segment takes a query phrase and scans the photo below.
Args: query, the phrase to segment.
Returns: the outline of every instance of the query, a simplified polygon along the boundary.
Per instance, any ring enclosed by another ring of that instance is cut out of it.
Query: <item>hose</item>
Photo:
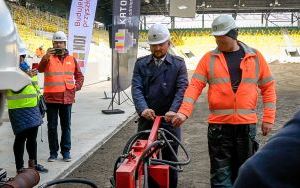
[[[132,136],[127,142],[123,150],[123,154],[125,154],[129,153],[132,146],[137,139],[143,134],[150,134],[151,130],[143,130],[145,131],[141,131]]]
[[[144,160],[149,156],[153,154],[158,148],[158,147],[155,146],[161,145],[162,142],[160,141],[155,141],[149,145],[143,152],[137,163],[137,165],[135,173],[135,177],[138,178],[138,170],[142,160]],[[154,148],[149,154],[148,152],[154,147],[155,147],[157,148]]]
[[[190,157],[187,151],[186,150],[186,149],[177,137],[172,134],[172,133],[165,129],[161,128],[158,130],[165,132],[169,135],[174,139],[176,143],[178,143],[180,147],[181,147],[184,152],[186,156],[187,160],[182,162],[178,162],[178,160],[176,153],[174,156],[176,157],[177,161],[177,162],[171,161],[160,159],[151,159],[151,163],[154,162],[159,162],[161,164],[166,164],[174,166],[179,165],[185,165],[189,164],[190,160]],[[169,146],[171,151],[172,151],[173,155],[175,153],[173,149],[169,143],[169,142],[166,138],[164,134],[161,135],[163,136],[165,141],[166,141],[168,146]]]
[[[144,188],[149,188],[148,181],[148,164],[146,163],[144,163]]]
[[[38,188],[44,188],[49,187],[53,185],[68,183],[80,183],[84,184],[89,185],[93,188],[98,188],[96,184],[93,181],[85,179],[79,178],[71,178],[67,179],[61,179],[55,180],[48,182],[45,183],[39,186]]]
[[[137,180],[138,176],[139,168],[141,164],[142,161],[144,161],[143,169],[144,173],[144,188],[148,188],[148,168],[149,164],[156,164],[169,165],[171,169],[173,169],[179,171],[183,171],[183,167],[182,169],[180,165],[185,165],[189,164],[190,160],[190,157],[186,149],[177,137],[173,134],[167,130],[162,128],[159,128],[159,132],[163,139],[161,140],[157,140],[150,144],[143,152],[141,156],[137,162],[137,166],[135,172],[135,177]],[[148,134],[152,131],[150,130],[146,130],[137,133],[130,138],[127,142],[124,149],[123,150],[123,155],[119,156],[117,160],[114,167],[114,181],[116,177],[116,171],[120,162],[122,162],[122,158],[126,158],[131,149],[133,145],[140,136],[144,134]],[[159,149],[163,148],[164,144],[165,145],[169,148],[176,159],[176,161],[171,161],[160,159],[151,159],[147,162],[150,156],[154,153]],[[186,157],[186,161],[179,161],[178,157],[175,151],[171,145],[170,142],[165,134],[165,133],[171,137],[180,147],[183,150]]]
[[[126,143],[121,156],[118,157],[114,165],[113,176],[110,180],[111,183],[113,187],[115,187],[116,173],[117,168],[119,163],[122,163],[124,158],[127,158],[128,154],[129,153],[131,148],[137,139],[139,139],[140,136],[144,134],[149,134],[150,132],[150,130],[145,130],[137,133],[130,137]]]

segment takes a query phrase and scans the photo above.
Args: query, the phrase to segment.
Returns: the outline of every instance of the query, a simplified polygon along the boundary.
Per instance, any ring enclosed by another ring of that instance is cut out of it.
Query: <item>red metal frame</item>
[[[158,129],[159,129],[162,118],[161,116],[157,116],[155,120],[149,136],[148,140],[137,140],[133,145],[131,149],[130,154],[123,162],[119,167],[116,172],[116,188],[141,188],[143,184],[144,175],[143,168],[144,164],[139,165],[139,170],[137,168],[138,162],[143,152],[150,145],[157,140]],[[157,185],[162,188],[169,188],[169,165],[150,165],[148,168],[148,176],[153,180],[154,180]],[[138,170],[138,178],[135,178],[135,172]],[[151,157],[153,158],[157,158],[156,154]]]

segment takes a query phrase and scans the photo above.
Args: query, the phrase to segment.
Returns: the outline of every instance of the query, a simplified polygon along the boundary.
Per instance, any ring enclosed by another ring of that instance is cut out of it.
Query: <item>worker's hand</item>
[[[261,127],[262,133],[263,136],[267,136],[270,131],[272,130],[273,124],[265,122],[263,122]]]
[[[154,110],[150,109],[146,109],[142,112],[141,116],[149,120],[154,120],[156,116]]]
[[[51,55],[55,55],[55,49],[53,48],[49,48],[46,53],[43,57],[43,59],[48,60],[49,60],[49,59]]]
[[[46,55],[55,55],[55,49],[54,48],[51,48],[47,49]]]
[[[36,76],[38,72],[37,69],[32,69],[26,72],[30,77]]]
[[[175,127],[180,127],[183,122],[187,119],[187,116],[181,113],[177,113],[173,118],[172,121],[172,125]]]
[[[176,115],[176,112],[170,111],[168,111],[165,115],[164,119],[165,119],[166,122],[171,122],[172,118]]]

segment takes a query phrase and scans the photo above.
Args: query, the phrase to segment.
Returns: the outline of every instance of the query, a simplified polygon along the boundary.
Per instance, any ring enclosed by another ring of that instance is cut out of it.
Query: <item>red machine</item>
[[[118,159],[115,164],[114,171],[114,181],[112,181],[113,186],[117,188],[137,188],[148,187],[150,182],[152,186],[163,188],[169,188],[169,169],[172,168],[182,172],[181,166],[189,163],[190,159],[188,154],[183,146],[177,138],[171,133],[165,129],[159,128],[163,117],[159,116],[155,120],[151,131],[149,130],[140,132],[131,137],[124,148],[123,153]],[[174,152],[172,152],[176,157],[177,161],[170,161],[162,160],[160,150],[165,147],[169,147]],[[180,162],[177,156],[170,143],[172,142],[177,142],[184,152],[186,156],[186,161]],[[148,140],[139,138],[146,135],[148,136]],[[166,135],[173,139],[168,140]]]

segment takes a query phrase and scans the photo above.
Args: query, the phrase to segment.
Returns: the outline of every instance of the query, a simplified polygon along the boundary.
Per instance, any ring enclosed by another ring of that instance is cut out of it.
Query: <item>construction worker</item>
[[[270,138],[264,147],[260,149],[257,153],[246,161],[241,167],[237,178],[234,185],[235,188],[265,188],[278,187],[293,188],[300,187],[300,181],[299,177],[300,169],[300,162],[299,158],[300,154],[300,111],[298,111],[292,119],[280,130],[276,134]]]
[[[17,173],[22,173],[24,166],[24,161],[23,159],[25,143],[26,145],[27,152],[29,156],[28,165],[29,168],[34,168],[38,171],[42,173],[46,173],[49,171],[41,165],[37,163],[37,144],[36,140],[38,131],[38,127],[43,123],[42,117],[38,105],[39,91],[40,89],[37,82],[37,70],[30,70],[29,65],[25,62],[26,52],[24,48],[19,48],[20,62],[20,69],[26,73],[32,78],[32,83],[26,86],[19,91],[15,92],[9,89],[6,94],[7,98],[8,111],[11,124],[15,137],[13,148]]]
[[[84,77],[74,57],[68,54],[68,50],[66,48],[67,37],[65,33],[61,31],[59,31],[55,33],[54,32],[52,41],[53,45],[53,48],[48,49],[46,55],[43,56],[38,67],[39,72],[44,72],[44,97],[46,102],[47,108],[48,136],[50,155],[47,162],[52,162],[57,160],[59,150],[57,129],[58,123],[58,115],[60,118],[61,132],[60,147],[63,160],[67,162],[71,161],[71,157],[70,153],[71,147],[71,111],[72,105],[75,101],[75,92],[80,90],[84,81]]]
[[[38,58],[42,58],[45,54],[45,52],[43,48],[43,45],[40,45],[42,46],[38,46],[40,47],[36,49],[36,55]]]
[[[193,75],[190,83],[185,93],[183,102],[178,112],[172,120],[174,126],[179,127],[187,118],[191,116],[194,104],[197,100],[206,84],[209,83],[208,98],[210,114],[208,118],[208,142],[211,167],[211,187],[232,187],[233,183],[236,178],[239,167],[243,164],[246,159],[253,155],[259,144],[255,141],[257,117],[256,111],[258,98],[258,88],[260,89],[264,105],[261,129],[264,137],[270,132],[275,120],[276,105],[275,82],[270,71],[268,64],[260,52],[237,40],[238,32],[234,19],[228,15],[222,15],[213,20],[212,26],[212,34],[214,35],[218,48],[205,54],[200,61]]]
[[[174,128],[171,124],[171,119],[176,113],[183,99],[183,95],[188,83],[186,66],[184,60],[180,57],[169,54],[168,50],[170,46],[170,34],[168,29],[164,25],[158,24],[153,24],[148,31],[148,41],[150,48],[152,54],[139,58],[135,64],[132,81],[132,96],[136,110],[139,116],[138,125],[138,131],[141,131],[151,129],[154,120],[156,116],[165,116],[165,120],[162,121],[161,127],[168,130],[180,139],[181,135],[181,131],[180,128]],[[175,161],[175,157],[168,148],[162,149],[162,158],[166,160]],[[177,171],[171,169],[170,174],[170,187],[175,188],[177,185]],[[172,145],[172,146],[177,154],[178,147],[177,143]]]

